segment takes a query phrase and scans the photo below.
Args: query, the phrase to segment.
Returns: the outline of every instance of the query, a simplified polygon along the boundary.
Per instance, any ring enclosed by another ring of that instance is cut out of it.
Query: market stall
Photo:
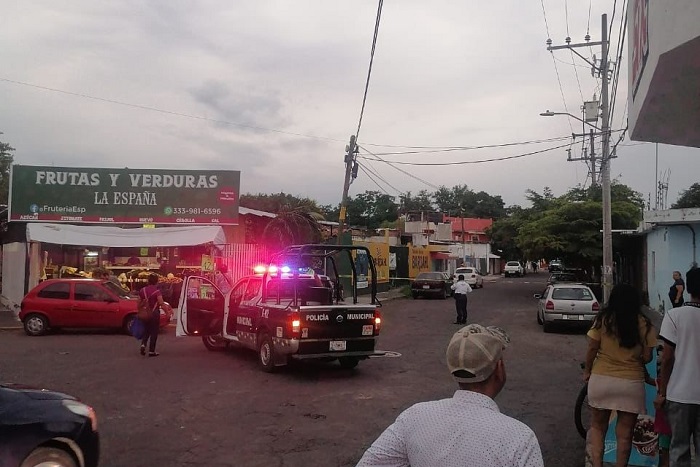
[[[115,276],[126,289],[137,291],[146,284],[148,275],[152,273],[158,274],[160,283],[164,288],[164,295],[176,295],[167,293],[169,285],[178,285],[184,275],[206,272],[210,269],[209,260],[227,241],[221,226],[192,226],[149,228],[123,228],[106,226],[36,223],[27,223],[25,248],[6,249],[3,267],[16,272],[24,272],[17,277],[27,277],[27,288],[31,289],[42,280],[61,277],[91,277],[95,270],[104,270]],[[20,302],[26,290],[7,287],[5,296],[16,303]],[[14,250],[17,254],[6,254]]]

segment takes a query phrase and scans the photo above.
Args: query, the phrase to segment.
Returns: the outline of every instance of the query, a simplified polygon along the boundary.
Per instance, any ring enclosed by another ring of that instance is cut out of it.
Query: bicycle
[[[577,431],[583,439],[586,439],[588,429],[590,426],[590,413],[587,409],[588,403],[588,384],[586,381],[579,392],[576,400],[574,412],[574,419]]]

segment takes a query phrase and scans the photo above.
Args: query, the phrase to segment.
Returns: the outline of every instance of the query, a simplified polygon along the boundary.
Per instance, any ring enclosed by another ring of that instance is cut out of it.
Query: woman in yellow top
[[[588,383],[588,401],[592,415],[591,426],[588,437],[591,460],[594,467],[602,466],[604,447],[604,440],[607,432],[611,411],[617,411],[617,425],[616,430],[617,450],[616,467],[627,466],[631,450],[633,432],[638,415],[646,413],[645,400],[645,364],[651,361],[653,349],[656,345],[656,331],[649,320],[641,314],[641,297],[637,290],[630,285],[620,284],[612,289],[608,303],[595,318],[592,328],[588,332],[589,344],[586,356],[584,378]]]

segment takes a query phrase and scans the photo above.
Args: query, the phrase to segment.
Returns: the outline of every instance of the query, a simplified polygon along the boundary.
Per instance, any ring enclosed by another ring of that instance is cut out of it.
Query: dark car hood
[[[4,383],[0,385],[0,391],[11,391],[18,394],[21,394],[29,398],[36,400],[78,400],[74,397],[63,393],[29,386],[12,383]]]

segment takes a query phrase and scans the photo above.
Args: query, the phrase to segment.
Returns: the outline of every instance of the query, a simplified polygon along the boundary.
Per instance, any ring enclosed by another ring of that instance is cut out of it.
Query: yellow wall
[[[368,248],[374,262],[377,273],[377,283],[385,283],[389,281],[389,244],[383,242],[379,243],[371,242],[353,242],[354,245],[363,246]]]
[[[430,250],[424,247],[420,247],[409,245],[409,277],[413,279],[421,272],[430,271],[431,269]]]

